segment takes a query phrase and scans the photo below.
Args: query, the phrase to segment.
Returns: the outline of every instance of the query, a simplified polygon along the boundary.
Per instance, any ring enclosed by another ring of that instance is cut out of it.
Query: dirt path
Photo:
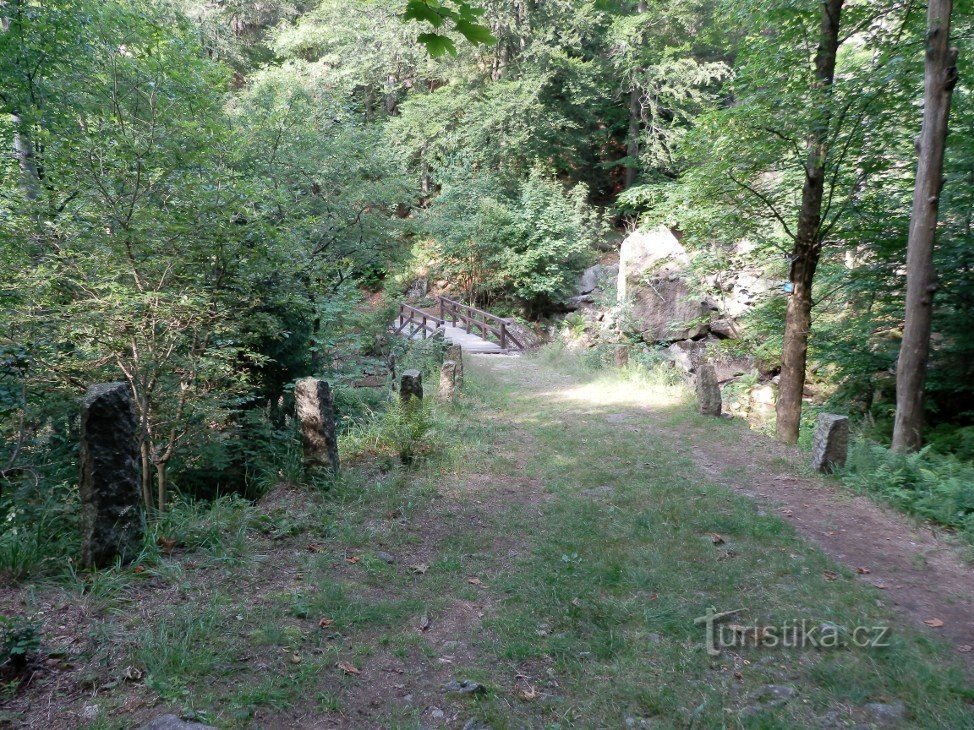
[[[674,423],[669,414],[673,405],[634,400],[624,393],[610,399],[619,412],[607,415],[608,421],[619,423],[622,433],[650,433],[689,458],[714,483],[734,490],[787,520],[798,533],[856,575],[861,582],[880,589],[888,601],[911,625],[927,633],[950,640],[969,667],[974,671],[974,566],[964,560],[957,545],[907,517],[864,496],[852,494],[828,478],[806,474],[807,454],[748,429],[742,422],[699,418]],[[536,365],[526,360],[515,367],[500,360],[483,359],[484,363],[529,386],[548,376],[534,372]],[[636,414],[652,416],[634,425],[629,417]]]
[[[572,368],[572,362],[488,355],[468,358],[464,390],[456,405],[439,405],[428,440],[432,456],[406,469],[374,439],[344,460],[347,475],[338,485],[282,484],[256,505],[237,500],[175,508],[160,539],[165,548],[137,565],[0,589],[0,614],[25,614],[37,622],[44,647],[20,686],[0,684],[0,728],[137,728],[165,712],[231,728],[486,728],[617,727],[974,728],[971,660],[974,578],[950,546],[910,521],[801,470],[801,456],[747,430],[743,423],[696,417],[680,390]],[[743,609],[735,632],[803,619],[842,628],[894,625],[896,635],[888,648],[732,645],[711,656],[696,620],[710,609]]]
[[[734,489],[786,518],[802,537],[812,542],[837,562],[854,571],[862,582],[880,589],[905,620],[921,630],[951,640],[970,667],[974,670],[974,567],[963,560],[956,545],[936,535],[931,529],[917,526],[911,519],[863,496],[854,495],[823,478],[801,476],[801,467],[805,455],[742,428],[734,444],[721,443],[691,450],[695,463],[716,483]],[[705,436],[700,430],[688,429],[688,434],[699,442]],[[931,627],[926,622],[943,625]]]

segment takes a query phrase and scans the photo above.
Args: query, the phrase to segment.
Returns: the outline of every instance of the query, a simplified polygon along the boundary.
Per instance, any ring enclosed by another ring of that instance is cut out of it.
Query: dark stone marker
[[[327,382],[313,378],[304,378],[297,381],[295,389],[295,407],[301,430],[303,448],[304,462],[306,468],[326,467],[336,473],[339,469],[339,462],[332,395]]]
[[[140,491],[141,471],[135,412],[129,387],[126,382],[91,385],[82,401],[80,457],[81,473],[79,491],[81,503],[82,565],[88,569],[111,565],[116,559],[129,560],[138,554],[142,542],[144,525]]]
[[[616,367],[621,368],[628,366],[630,353],[628,345],[623,344],[616,346],[614,353],[614,363]]]
[[[400,383],[400,388],[399,393],[400,401],[404,404],[413,398],[422,400],[423,396],[422,376],[420,370],[411,369],[403,372]]]
[[[715,368],[711,363],[703,363],[698,367],[696,377],[696,389],[699,414],[720,417],[722,408],[721,394]]]
[[[812,469],[824,473],[829,473],[845,465],[848,451],[849,431],[848,417],[832,414],[820,414],[813,439],[812,460]]]
[[[458,367],[456,362],[452,360],[446,360],[441,367],[438,396],[441,400],[448,401],[453,400],[457,384]]]

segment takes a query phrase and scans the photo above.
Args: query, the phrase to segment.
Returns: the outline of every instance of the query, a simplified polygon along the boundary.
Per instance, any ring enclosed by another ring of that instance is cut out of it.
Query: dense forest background
[[[46,534],[68,534],[76,499],[77,398],[90,383],[125,379],[136,398],[145,478],[164,493],[204,497],[234,490],[254,497],[278,478],[293,437],[287,417],[292,382],[310,373],[344,384],[380,370],[394,345],[386,332],[396,304],[417,279],[522,321],[544,339],[573,334],[572,298],[583,270],[614,255],[628,230],[665,224],[678,233],[701,283],[744,261],[784,286],[801,201],[809,134],[822,141],[825,195],[808,362],[816,386],[804,418],[823,408],[856,415],[863,442],[849,480],[878,488],[922,515],[962,530],[974,530],[974,125],[971,6],[963,0],[955,6],[952,43],[959,48],[934,263],[938,274],[926,395],[926,450],[919,455],[890,455],[893,376],[904,319],[904,270],[921,117],[926,9],[915,1],[845,3],[833,81],[826,90],[815,77],[822,4],[790,0],[486,1],[438,27],[398,1],[7,0],[0,4],[0,145],[5,150],[0,171],[0,516],[5,554]],[[781,356],[786,297],[768,295],[741,320],[742,332],[725,346],[756,359],[770,378]],[[339,388],[338,405],[346,428],[381,407],[382,397]],[[665,345],[618,330],[604,344],[625,340],[639,348],[634,363],[658,365]]]

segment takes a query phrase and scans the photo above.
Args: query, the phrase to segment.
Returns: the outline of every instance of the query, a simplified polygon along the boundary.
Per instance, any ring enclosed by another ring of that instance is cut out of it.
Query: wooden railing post
[[[501,323],[500,330],[500,336],[499,334],[500,341],[500,345],[502,349],[506,349],[506,323]]]

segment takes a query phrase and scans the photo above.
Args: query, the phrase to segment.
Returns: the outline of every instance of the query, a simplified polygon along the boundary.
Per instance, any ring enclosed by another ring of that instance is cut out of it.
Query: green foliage
[[[404,16],[404,20],[430,24],[435,29],[440,29],[450,21],[454,29],[472,44],[493,44],[496,40],[488,27],[477,22],[485,12],[483,8],[473,6],[463,0],[448,0],[444,3],[437,0],[407,0]],[[446,54],[457,55],[457,50],[453,41],[447,36],[440,33],[424,32],[417,37],[418,41],[423,44],[433,58]]]
[[[402,400],[397,398],[384,413],[379,428],[379,442],[390,448],[396,453],[403,464],[412,464],[421,453],[430,451],[433,445],[430,440],[432,435],[433,425],[431,398]]]
[[[536,168],[514,193],[509,193],[487,179],[466,180],[445,186],[429,212],[429,229],[434,237],[432,256],[446,277],[464,286],[469,300],[486,302],[508,299],[517,303],[530,315],[544,314],[570,294],[581,271],[594,257],[593,245],[602,223],[586,201],[586,190],[580,185],[566,192],[561,183]]]
[[[24,667],[30,655],[38,650],[40,646],[40,637],[38,625],[22,616],[7,616],[0,614],[0,665],[9,663],[16,668]]]
[[[396,205],[410,194],[393,156],[378,144],[382,131],[365,126],[359,111],[317,81],[316,70],[299,61],[253,73],[244,90],[231,90],[229,69],[213,57],[223,57],[178,6],[165,2],[73,2],[22,5],[0,37],[0,62],[8,82],[0,102],[0,143],[30,148],[36,173],[8,154],[0,165],[0,259],[3,263],[0,324],[0,491],[4,516],[30,513],[31,485],[53,479],[48,464],[70,465],[74,452],[56,448],[64,439],[77,440],[70,426],[77,396],[92,382],[126,380],[133,393],[142,444],[151,465],[143,477],[205,497],[233,490],[259,495],[289,458],[290,431],[280,429],[288,382],[320,369],[335,348],[371,345],[380,323],[348,315],[362,300],[357,281],[380,277],[404,255],[397,246]],[[13,521],[0,539],[8,570],[21,575],[35,559],[28,522],[15,542]],[[242,4],[234,20],[264,27],[295,14],[299,3],[264,17],[256,4]]]
[[[842,481],[855,488],[875,494],[909,513],[954,529],[968,541],[974,543],[974,465],[951,456],[940,454],[928,447],[914,454],[897,454],[879,444],[863,441],[852,443],[847,464],[841,476]]]

